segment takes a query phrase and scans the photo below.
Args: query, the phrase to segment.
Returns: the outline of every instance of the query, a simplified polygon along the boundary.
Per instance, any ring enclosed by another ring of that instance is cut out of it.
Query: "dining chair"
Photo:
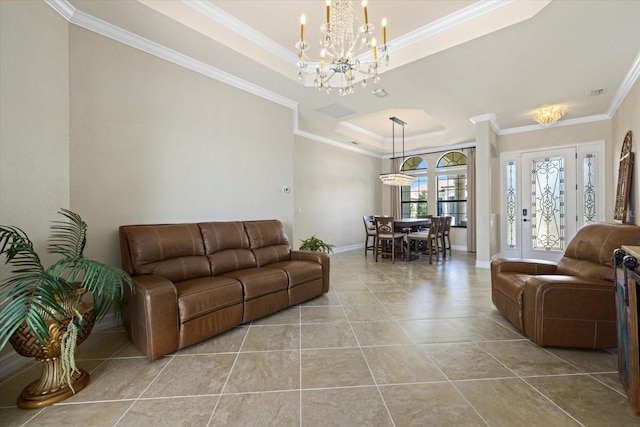
[[[431,225],[429,229],[425,231],[420,231],[408,234],[407,237],[408,242],[407,247],[407,260],[410,260],[413,255],[418,257],[429,254],[429,263],[432,264],[433,256],[435,253],[436,257],[436,261],[439,257],[438,244],[438,231],[440,228],[440,223],[441,219],[437,217],[431,217]]]
[[[446,217],[445,218],[445,225],[442,237],[443,254],[446,258],[446,252],[448,249],[449,253],[449,256],[451,256],[451,251],[450,230],[452,221],[452,217],[448,216]]]
[[[395,255],[398,254],[402,255],[404,251],[404,243],[405,233],[398,232],[394,231],[394,217],[383,217],[375,216],[374,220],[376,227],[376,251],[375,260],[377,263],[379,255],[391,255],[392,263],[395,263]]]
[[[366,236],[365,239],[365,257],[367,256],[367,252],[370,251],[372,252],[372,255],[375,255],[376,245],[376,228],[374,218],[374,216],[370,215],[364,215],[363,218]],[[371,244],[369,243],[369,239],[371,239]]]

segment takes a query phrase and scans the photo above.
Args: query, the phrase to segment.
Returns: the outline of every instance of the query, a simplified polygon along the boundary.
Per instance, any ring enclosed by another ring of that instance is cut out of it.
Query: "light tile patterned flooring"
[[[152,362],[139,354],[120,327],[94,333],[78,350],[78,365],[91,372],[91,382],[83,391],[60,404],[39,410],[19,410],[14,400],[24,386],[37,377],[39,369],[32,364],[4,378],[0,384],[0,426],[57,426],[61,425],[122,426],[579,426],[621,426],[640,425],[640,417],[632,412],[617,375],[617,356],[613,352],[539,348],[516,331],[491,305],[489,270],[475,268],[473,256],[461,252],[430,265],[424,259],[410,262],[382,260],[377,263],[359,251],[331,255],[331,291],[327,294]]]

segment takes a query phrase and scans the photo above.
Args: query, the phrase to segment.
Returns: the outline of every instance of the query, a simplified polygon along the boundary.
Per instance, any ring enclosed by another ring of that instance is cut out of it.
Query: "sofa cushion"
[[[256,263],[254,255],[250,248],[248,237],[242,222],[207,222],[198,224],[202,234],[205,247],[205,251],[211,265],[211,271],[214,276],[223,274],[227,272],[254,267],[256,267]]]
[[[234,304],[239,304],[243,302],[243,292],[242,285],[236,279],[225,277],[205,277],[175,283],[177,292],[180,322],[183,323],[193,319]]]
[[[249,240],[250,246],[254,254],[256,261],[258,267],[281,261],[286,261],[290,260],[290,253],[289,242],[285,233],[282,223],[276,220],[266,220],[262,221],[246,221],[244,224]]]
[[[204,245],[200,231],[196,224],[166,224],[164,225],[145,225],[125,226],[121,227],[121,234],[130,253],[127,268],[129,273],[134,275],[153,274],[163,277],[173,282],[182,281],[212,275],[208,260],[205,255]]]
[[[287,274],[289,283],[289,287],[293,287],[318,279],[322,279],[322,266],[318,263],[307,261],[294,260],[290,261],[283,261],[268,265],[269,267],[283,269]]]
[[[284,270],[276,268],[265,267],[259,268],[252,268],[229,272],[224,274],[223,277],[231,277],[241,282],[244,292],[244,296],[245,300],[256,298],[265,295],[282,290],[286,290],[288,286],[288,277]]]

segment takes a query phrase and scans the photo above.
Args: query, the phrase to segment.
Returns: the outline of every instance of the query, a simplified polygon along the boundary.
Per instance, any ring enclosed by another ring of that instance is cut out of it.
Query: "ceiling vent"
[[[605,93],[605,89],[601,88],[602,89],[591,90],[588,95],[588,97],[593,97],[602,95]]]

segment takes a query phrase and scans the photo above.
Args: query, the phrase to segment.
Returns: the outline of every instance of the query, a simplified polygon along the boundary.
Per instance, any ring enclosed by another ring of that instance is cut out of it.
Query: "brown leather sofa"
[[[123,321],[130,338],[137,348],[152,360],[221,333],[234,327],[321,295],[329,290],[330,262],[327,253],[306,251],[291,251],[282,224],[276,220],[265,221],[209,222],[181,224],[131,225],[119,227],[123,269],[131,275],[135,285],[135,294],[126,293]]]
[[[496,259],[491,262],[491,274],[492,300],[497,309],[516,327],[538,345],[545,346],[594,348],[613,348],[617,345],[614,271],[612,265],[613,250],[623,245],[640,245],[640,226],[625,224],[591,224],[580,229],[569,244],[562,258],[556,263],[541,260],[519,259]]]

